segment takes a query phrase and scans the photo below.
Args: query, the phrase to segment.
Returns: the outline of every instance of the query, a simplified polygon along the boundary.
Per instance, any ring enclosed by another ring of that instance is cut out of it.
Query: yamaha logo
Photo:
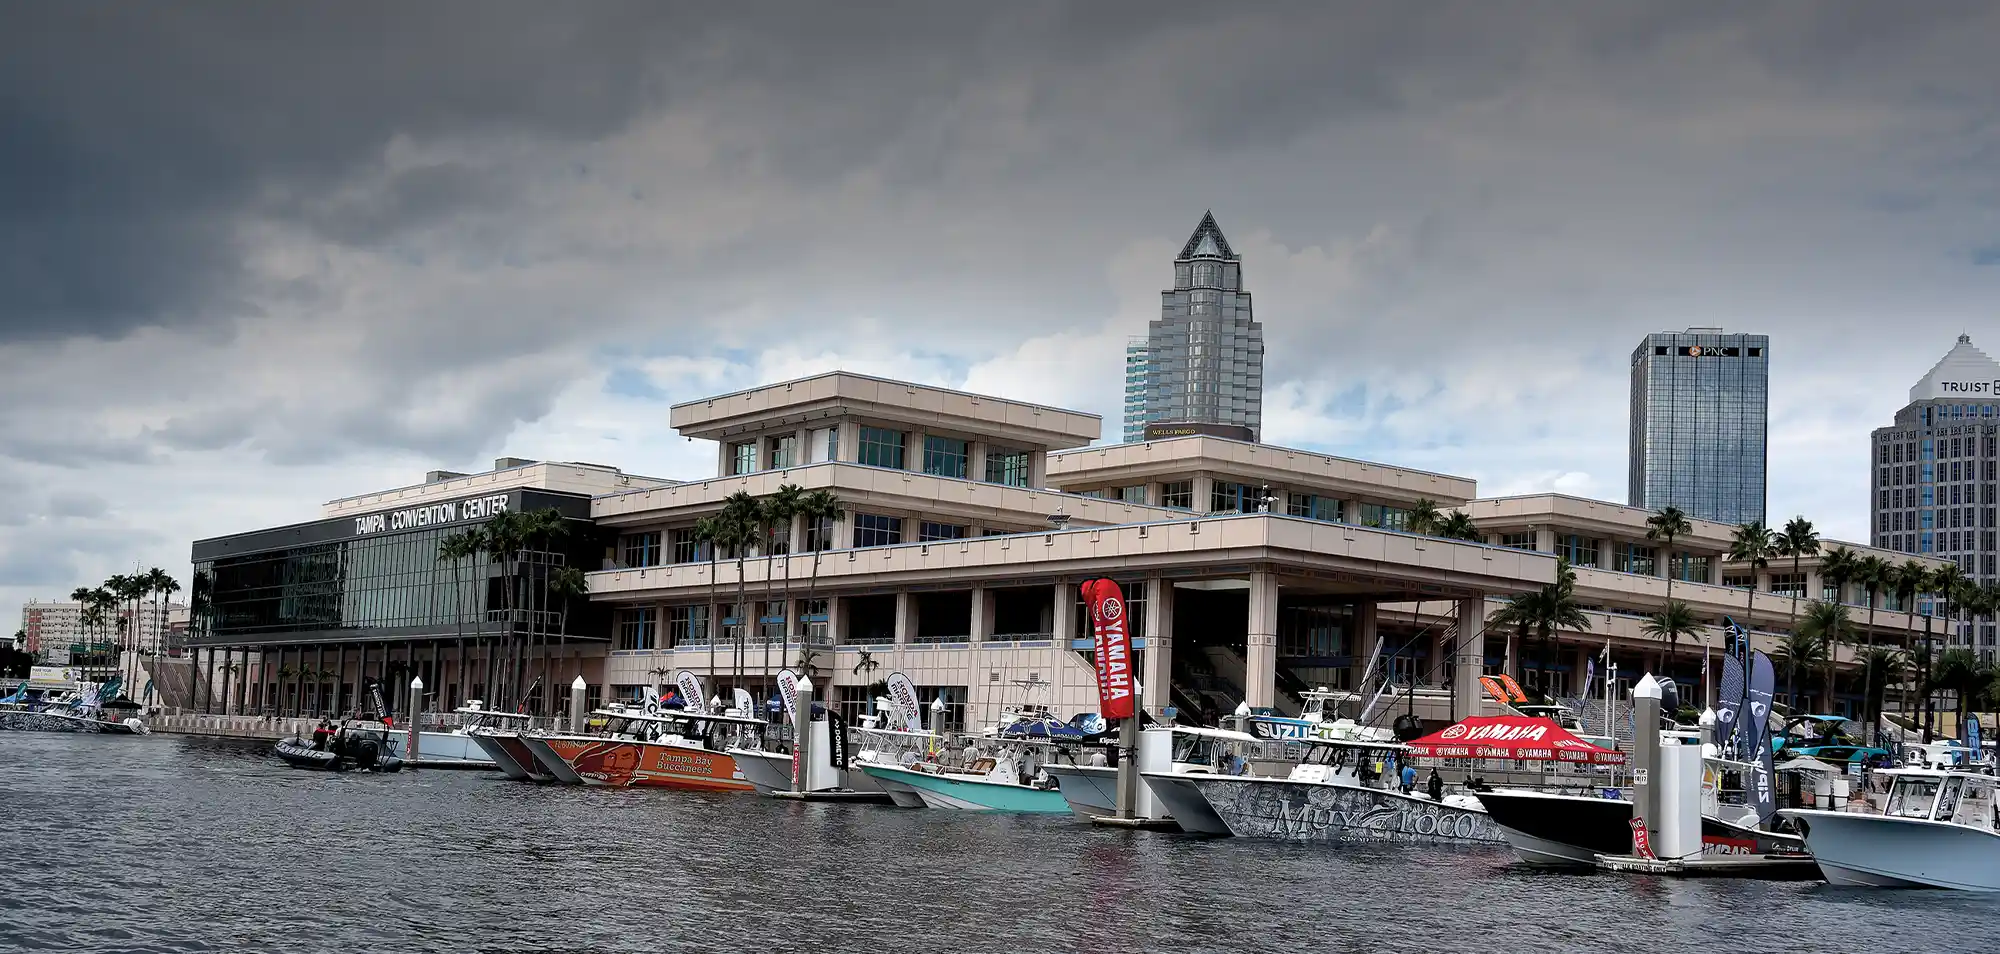
[[[1469,731],[1466,726],[1459,724],[1454,724],[1443,730],[1440,734],[1440,738],[1447,739],[1456,739],[1464,737]]]
[[[1103,618],[1106,622],[1116,621],[1121,618],[1123,610],[1121,601],[1115,597],[1105,599],[1100,607]]]

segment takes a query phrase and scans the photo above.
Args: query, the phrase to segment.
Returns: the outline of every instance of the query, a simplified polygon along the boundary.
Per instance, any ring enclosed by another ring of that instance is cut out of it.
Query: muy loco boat
[[[73,670],[56,667],[33,667],[30,680],[23,682],[8,696],[0,699],[0,731],[17,731],[138,735],[148,734],[150,730],[138,716],[139,705],[116,698],[122,680],[115,676],[104,684],[76,683],[72,674],[58,683],[43,672],[52,669],[73,674]]]
[[[1441,804],[1422,792],[1407,794],[1381,785],[1390,775],[1385,762],[1405,749],[1398,743],[1353,739],[1306,739],[1307,756],[1286,778],[1191,774],[1180,776],[1176,781],[1197,791],[1228,830],[1236,837],[1313,841],[1369,840],[1471,844],[1503,842],[1503,835],[1484,810],[1469,796],[1447,796]]]
[[[1784,810],[1780,812],[1805,831],[1805,841],[1825,878],[1834,885],[2000,891],[2000,817],[1996,817],[1995,779],[1989,775],[1930,769],[1894,769],[1876,773],[1891,778],[1889,793],[1878,811]]]

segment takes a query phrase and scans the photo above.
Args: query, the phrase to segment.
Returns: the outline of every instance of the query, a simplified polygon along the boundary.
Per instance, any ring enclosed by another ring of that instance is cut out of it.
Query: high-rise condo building
[[[1907,404],[1895,415],[1894,424],[1871,433],[1871,541],[1885,549],[1938,556],[1957,563],[1966,575],[1984,583],[2000,579],[2000,549],[1996,543],[1996,496],[2000,496],[2000,481],[1996,481],[1996,430],[2000,421],[2000,365],[1972,344],[1969,336],[1961,335],[1953,348],[1909,391]],[[1962,614],[1948,625],[1953,645],[1974,645],[1988,658],[1995,652],[1995,626],[1991,616],[1976,621]]]
[[[1724,333],[1721,328],[1690,328],[1685,332],[1648,334],[1631,355],[1628,504],[1648,511],[1674,506],[1695,518],[1735,525],[1765,520],[1768,401],[1768,336]]]
[[[1210,213],[1206,213],[1174,262],[1174,287],[1163,291],[1161,317],[1151,322],[1145,344],[1127,346],[1127,412],[1123,432],[1127,442],[1142,439],[1146,424],[1181,423],[1245,427],[1252,436],[1260,434],[1264,348],[1261,325],[1253,318],[1251,295],[1243,287],[1241,264]]]

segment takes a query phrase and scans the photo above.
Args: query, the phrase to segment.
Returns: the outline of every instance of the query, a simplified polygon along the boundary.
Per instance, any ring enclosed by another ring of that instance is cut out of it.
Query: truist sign
[[[508,510],[509,498],[507,494],[500,494],[420,506],[394,511],[372,514],[355,518],[354,532],[358,535],[418,528],[493,517]]]
[[[1086,600],[1094,627],[1094,649],[1101,714],[1106,719],[1133,718],[1135,705],[1130,643],[1121,589],[1113,580],[1095,579],[1081,584],[1080,591]]]

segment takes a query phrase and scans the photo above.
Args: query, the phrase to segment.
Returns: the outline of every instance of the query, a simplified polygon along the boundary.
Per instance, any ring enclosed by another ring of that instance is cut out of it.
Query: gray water
[[[323,774],[286,769],[260,745],[166,736],[132,738],[0,733],[0,951],[737,951],[1415,951],[1958,951],[1995,949],[2000,901],[1961,894],[1868,892],[1809,884],[1686,882],[1529,872],[1503,852],[1283,844],[1103,830],[1066,817],[994,816],[867,806],[803,805],[743,795],[537,787],[486,773]],[[1870,941],[1870,930],[1894,925],[1896,942]]]

